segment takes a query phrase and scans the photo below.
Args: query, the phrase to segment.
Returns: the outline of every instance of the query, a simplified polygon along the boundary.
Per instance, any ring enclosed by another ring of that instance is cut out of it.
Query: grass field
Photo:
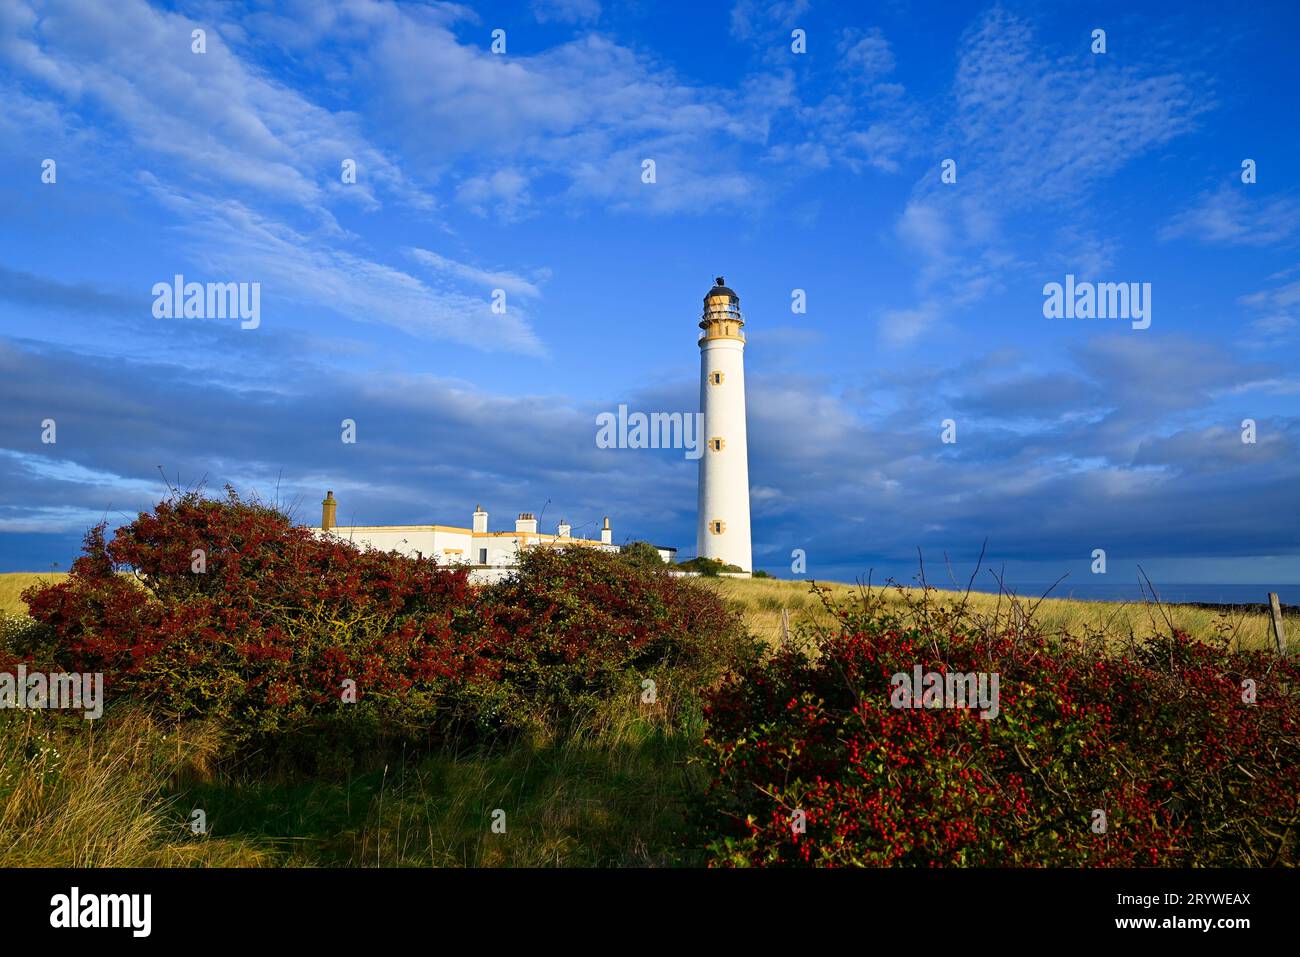
[[[13,614],[27,614],[27,608],[20,598],[20,594],[31,585],[39,583],[54,583],[67,578],[67,573],[51,573],[0,573],[0,613]]]
[[[1084,601],[1048,598],[1040,602],[1037,595],[1017,599],[1027,610],[1032,606],[1034,619],[1046,633],[1083,637],[1092,633],[1116,640],[1170,630],[1168,622],[1205,642],[1227,637],[1235,648],[1274,648],[1269,618],[1265,613],[1210,609],[1196,606]],[[802,623],[830,623],[831,617],[808,582],[765,579],[700,578],[702,582],[738,606],[753,634],[768,641],[780,639],[782,610],[788,609],[791,629]],[[1009,603],[1006,597],[972,592],[969,597],[969,608],[975,615],[1008,615]],[[859,587],[836,583],[818,583],[828,591],[835,602],[845,606],[860,599]],[[1300,613],[1290,608],[1287,614],[1288,647],[1294,648],[1300,639]],[[906,606],[901,592],[892,588],[885,591],[885,600],[902,611]],[[962,600],[959,593],[938,592],[938,601],[950,603]],[[921,590],[912,587],[907,593],[916,598]]]
[[[389,867],[398,866],[656,866],[697,862],[684,846],[685,800],[702,785],[700,769],[690,760],[700,729],[667,727],[633,706],[591,721],[583,732],[564,740],[521,740],[497,749],[401,757],[332,774],[309,776],[212,768],[220,730],[205,722],[166,727],[143,713],[112,713],[93,725],[44,713],[0,711],[0,867],[301,866]],[[207,832],[196,835],[190,825],[195,809],[203,812]],[[504,812],[505,833],[492,828],[497,811]]]

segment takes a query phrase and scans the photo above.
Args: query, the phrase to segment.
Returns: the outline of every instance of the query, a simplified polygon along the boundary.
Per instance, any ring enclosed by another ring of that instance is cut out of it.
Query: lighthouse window
[[[719,437],[710,438],[709,446],[714,451],[721,451],[725,444],[724,440]]]
[[[721,372],[712,372],[709,377],[711,384],[716,385],[720,385],[724,378],[724,374]]]
[[[722,534],[725,528],[725,523],[719,520],[713,520],[709,526],[711,533],[716,534]]]

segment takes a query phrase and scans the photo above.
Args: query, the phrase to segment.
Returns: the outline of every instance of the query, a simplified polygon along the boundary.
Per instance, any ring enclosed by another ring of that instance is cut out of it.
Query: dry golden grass
[[[656,707],[643,706],[639,690],[615,700],[568,736],[530,735],[499,747],[396,755],[357,765],[356,775],[303,775],[286,768],[232,765],[222,751],[219,728],[213,723],[162,724],[145,711],[116,710],[95,723],[47,712],[0,711],[0,867],[318,867],[527,867],[660,866],[678,862],[687,796],[698,790],[702,770],[688,759],[701,732],[694,709],[681,721],[671,718],[678,691],[666,677]],[[206,812],[210,834],[196,837],[186,824],[195,807]],[[496,809],[506,811],[504,835],[491,829]]]
[[[1018,596],[1025,608],[1033,606],[1033,619],[1045,633],[1077,637],[1100,636],[1116,640],[1169,631],[1169,624],[1205,641],[1229,637],[1235,648],[1275,648],[1268,614],[1220,611],[1196,606],[1084,601],[1048,598],[1039,602],[1037,595]],[[782,609],[788,609],[791,630],[802,624],[828,624],[833,621],[808,581],[758,579],[696,578],[739,607],[752,633],[765,640],[776,641],[780,638]],[[860,599],[859,587],[837,583],[817,583],[828,591],[837,603],[845,607]],[[990,616],[999,611],[999,596],[970,592],[969,607],[974,614]],[[886,603],[901,612],[907,610],[902,590],[890,587],[885,594]],[[1294,648],[1300,640],[1300,618],[1287,616],[1288,646]],[[962,595],[952,592],[936,592],[937,601],[947,603],[960,602]],[[1002,597],[1000,611],[1005,618],[1009,609],[1008,598]],[[919,599],[920,588],[908,588],[906,594]]]
[[[0,573],[0,613],[23,615],[27,614],[27,607],[20,597],[23,590],[37,583],[55,583],[67,578],[67,573],[48,572],[50,573]]]
[[[77,724],[78,719],[31,711],[5,713],[0,720],[0,867],[257,866],[267,861],[264,854],[243,842],[194,836],[185,825],[190,810],[165,797],[168,788],[179,780],[205,775],[218,738],[214,727],[191,724],[182,733],[165,730],[145,713],[120,715],[113,721]]]

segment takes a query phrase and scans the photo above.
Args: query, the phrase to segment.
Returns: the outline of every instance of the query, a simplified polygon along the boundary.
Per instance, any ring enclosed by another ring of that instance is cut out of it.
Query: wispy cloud
[[[741,41],[778,29],[787,31],[796,25],[798,19],[810,10],[810,0],[737,0],[731,8],[729,21],[732,35]]]
[[[408,252],[414,259],[438,272],[453,276],[485,290],[500,288],[510,293],[528,297],[537,297],[541,295],[540,289],[532,282],[509,272],[487,270],[457,262],[430,251],[412,247]]]
[[[289,30],[282,41],[298,50],[314,45],[325,30],[343,30],[358,41],[345,52],[349,70],[363,72],[374,81],[366,113],[395,133],[407,156],[424,158],[420,170],[431,178],[452,175],[461,202],[510,220],[527,214],[534,205],[548,203],[583,208],[596,204],[630,212],[703,214],[752,202],[758,192],[753,177],[744,170],[739,146],[762,141],[771,105],[740,90],[692,84],[657,59],[593,31],[548,49],[526,53],[511,46],[507,30],[507,54],[497,56],[484,44],[461,43],[453,29],[458,23],[479,22],[478,16],[464,7],[423,8],[379,2],[340,4],[333,19],[314,30]],[[654,185],[642,183],[642,161],[654,159],[659,177]]]
[[[434,287],[407,272],[339,248],[328,234],[323,238],[305,234],[232,200],[217,203],[170,189],[144,175],[143,181],[150,194],[185,221],[182,233],[190,238],[192,257],[223,275],[243,276],[262,283],[265,323],[276,326],[275,305],[296,302],[322,306],[352,321],[381,323],[423,338],[444,338],[482,349],[544,354],[543,346],[530,327],[525,308],[511,304],[505,314],[492,313],[489,295],[467,293],[446,282]],[[464,281],[467,276],[445,268],[444,278]],[[482,336],[483,327],[491,324],[493,336]]]
[[[942,315],[956,313],[1001,286],[1012,267],[1024,268],[1024,257],[1007,238],[1005,224],[1015,213],[1051,208],[1056,224],[1067,209],[1066,228],[1043,231],[1038,255],[1068,256],[1079,273],[1111,261],[1117,250],[1089,233],[1087,201],[1103,181],[1147,152],[1194,128],[1195,120],[1212,104],[1194,94],[1190,81],[1179,72],[1146,70],[1134,65],[1113,65],[1090,54],[1082,43],[1072,55],[1050,56],[1028,21],[996,5],[976,20],[962,37],[951,93],[953,112],[925,175],[920,179],[896,225],[897,236],[917,253],[917,295],[923,304],[882,311],[881,334],[886,344],[903,345],[915,340]],[[957,183],[941,182],[941,159],[954,160]]]
[[[1270,288],[1245,295],[1239,298],[1240,303],[1250,309],[1255,316],[1250,327],[1267,342],[1273,344],[1292,338],[1300,331],[1300,278]]]
[[[1194,128],[1195,119],[1213,105],[1205,95],[1198,95],[1184,73],[1143,67],[1089,52],[1082,33],[1071,53],[1052,57],[1029,22],[996,5],[969,28],[961,44],[953,90],[954,114],[951,143],[962,159],[963,183],[1015,208],[1050,202],[1079,206],[1090,188],[1149,151]]]
[[[557,22],[578,24],[598,20],[603,9],[599,0],[532,0],[531,9],[539,23]]]
[[[245,61],[239,49],[245,39],[238,25],[190,17],[131,0],[109,7],[77,0],[52,0],[38,15],[27,5],[14,6],[0,23],[0,60],[48,99],[40,101],[18,92],[24,111],[46,121],[52,111],[79,124],[95,121],[96,150],[83,143],[82,162],[103,164],[98,177],[131,192],[138,185],[171,216],[174,230],[189,241],[180,250],[190,262],[222,275],[262,283],[271,310],[292,304],[325,308],[354,321],[381,323],[422,338],[444,338],[478,348],[541,355],[545,350],[530,326],[526,309],[512,304],[505,315],[490,314],[488,300],[473,272],[441,269],[437,282],[427,282],[384,260],[383,251],[358,252],[358,238],[339,224],[335,209],[353,204],[373,213],[386,195],[423,214],[437,205],[430,195],[411,185],[392,158],[366,141],[355,114],[329,110]],[[148,172],[135,172],[109,140],[125,136],[132,156],[149,156]],[[45,296],[50,290],[28,276],[9,295]],[[357,184],[341,182],[342,160],[357,163]],[[179,257],[161,264],[159,280],[183,271]],[[192,52],[191,31],[206,30],[206,53]],[[506,276],[511,288],[528,298],[536,290]],[[75,281],[57,292],[64,297],[78,293]],[[494,336],[480,334],[485,322],[492,322]]]
[[[366,141],[356,116],[326,109],[248,65],[224,39],[220,25],[152,7],[141,0],[126,0],[108,5],[82,0],[52,0],[37,10],[21,1],[0,24],[0,57],[12,70],[40,84],[63,100],[65,114],[93,107],[105,111],[114,125],[142,151],[171,160],[177,172],[282,200],[322,206],[328,197],[377,205],[380,189],[423,208],[435,205],[432,196],[409,184],[392,158]],[[354,159],[362,170],[355,189],[336,189],[343,159]],[[206,53],[192,52],[191,32],[196,29],[206,30]]]
[[[1188,239],[1198,242],[1215,245],[1264,247],[1289,241],[1300,229],[1300,201],[1291,195],[1271,196],[1259,193],[1256,185],[1232,184],[1201,194],[1193,205],[1175,215],[1161,230],[1160,238],[1164,240]]]
[[[895,59],[891,45],[877,26],[869,29],[847,28],[842,32],[837,48],[842,61],[842,67],[855,81],[868,84],[873,83],[892,73],[895,68]]]

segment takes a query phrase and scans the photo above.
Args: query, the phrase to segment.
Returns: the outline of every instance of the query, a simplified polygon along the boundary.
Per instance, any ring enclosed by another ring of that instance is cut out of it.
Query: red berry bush
[[[107,698],[144,700],[172,718],[218,717],[236,739],[256,737],[333,715],[361,723],[383,720],[396,729],[419,724],[433,708],[460,706],[461,688],[490,675],[491,663],[482,655],[483,636],[470,615],[471,591],[464,573],[391,554],[364,552],[338,540],[320,540],[273,508],[239,499],[233,492],[222,502],[191,493],[161,503],[106,540],[103,526],[91,530],[66,582],[26,592],[31,617],[45,628],[47,653],[66,668],[104,673]],[[347,681],[355,682],[355,701],[349,701]]]
[[[107,701],[143,701],[172,719],[218,718],[233,741],[262,748],[291,732],[320,746],[320,734],[355,745],[395,738],[456,739],[518,730],[533,722],[559,728],[578,710],[638,684],[660,667],[693,668],[703,682],[739,631],[717,597],[611,556],[577,549],[528,553],[517,576],[497,586],[472,587],[465,571],[391,553],[360,550],[338,539],[320,539],[279,511],[230,493],[221,501],[190,492],[165,501],[106,539],[104,527],[92,529],[67,581],[24,593],[35,624],[7,637],[12,655],[77,671],[104,672]]]
[[[498,681],[517,707],[542,710],[551,720],[570,721],[592,710],[617,691],[643,696],[653,686],[655,698],[664,686],[698,689],[717,680],[737,657],[751,652],[740,619],[713,593],[635,561],[622,561],[588,547],[563,550],[535,549],[523,553],[518,574],[484,590],[481,603],[488,628],[497,636]],[[684,696],[675,696],[673,705],[686,704]]]
[[[706,708],[709,787],[699,817],[714,866],[850,865],[865,866],[1254,866],[1296,862],[1300,832],[1300,675],[1295,660],[1210,646],[1176,633],[1117,649],[1042,636],[1029,627],[975,622],[929,597],[905,617],[870,599],[857,611],[837,611],[841,628],[815,636],[809,648],[784,647],[768,660],[750,665],[710,694]],[[999,712],[988,720],[966,707],[895,708],[893,676],[919,666],[926,672],[999,674]]]

